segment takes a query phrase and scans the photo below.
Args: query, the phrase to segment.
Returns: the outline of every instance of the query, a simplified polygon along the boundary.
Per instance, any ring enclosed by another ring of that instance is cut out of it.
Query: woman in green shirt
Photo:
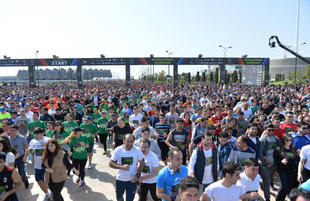
[[[55,123],[55,126],[54,131],[50,137],[56,140],[57,140],[57,141],[66,152],[68,149],[68,147],[66,143],[63,143],[63,140],[70,135],[64,130],[64,127],[62,123],[58,121],[58,122]]]
[[[85,174],[85,167],[87,162],[88,154],[86,148],[90,147],[89,146],[87,137],[83,135],[83,131],[84,130],[79,127],[75,127],[72,131],[70,135],[62,142],[65,143],[69,143],[69,147],[68,152],[70,157],[72,157],[73,167],[75,167],[79,172],[80,173],[78,178],[77,178],[76,182],[79,186],[80,187],[84,185],[85,184],[84,180]]]
[[[77,122],[73,120],[73,115],[70,113],[68,113],[65,117],[66,122],[65,120],[63,123],[64,128],[67,133],[71,133],[72,129],[79,126]]]

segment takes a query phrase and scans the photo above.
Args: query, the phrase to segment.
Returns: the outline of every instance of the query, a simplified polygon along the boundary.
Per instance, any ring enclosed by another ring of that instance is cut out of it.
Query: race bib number
[[[42,156],[44,151],[44,149],[35,149],[35,155],[38,156]]]
[[[286,133],[293,132],[293,128],[291,127],[285,127],[285,131]]]
[[[123,140],[124,139],[124,135],[122,134],[118,134],[117,139],[119,140]]]
[[[75,152],[82,152],[86,150],[85,146],[84,146],[78,145],[80,146],[75,146],[74,149]]]
[[[18,145],[13,145],[13,148],[16,152],[18,148]]]
[[[178,184],[173,186],[172,187],[172,196],[176,197],[178,194],[180,187],[180,185]]]
[[[146,165],[145,165],[142,170],[143,173],[150,173],[150,167]]]
[[[245,158],[240,158],[239,157],[238,162],[241,166],[245,166],[246,162],[247,159]]]
[[[122,165],[127,165],[125,164],[132,165],[133,163],[133,157],[121,157],[121,161]]]
[[[213,165],[212,164],[212,156],[210,157],[205,158],[205,166]]]

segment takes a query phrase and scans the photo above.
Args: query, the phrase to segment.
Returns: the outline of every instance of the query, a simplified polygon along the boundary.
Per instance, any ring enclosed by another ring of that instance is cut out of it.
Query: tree
[[[158,80],[161,81],[165,81],[166,79],[166,74],[164,70],[162,70],[158,75]]]
[[[206,73],[204,71],[202,74],[202,81],[205,82],[206,82]]]
[[[306,79],[310,79],[310,64],[308,65],[307,66],[305,70],[305,73]]]
[[[232,83],[236,83],[238,80],[238,74],[236,70],[234,70],[234,72],[232,74]]]
[[[214,73],[212,71],[210,74],[210,79],[209,80],[210,82],[214,82]]]
[[[199,82],[200,81],[200,77],[199,70],[196,75],[196,81]]]

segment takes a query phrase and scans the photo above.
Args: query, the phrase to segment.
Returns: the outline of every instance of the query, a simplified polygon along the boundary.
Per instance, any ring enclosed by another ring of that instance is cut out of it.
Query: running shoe
[[[80,180],[80,178],[79,176],[76,180],[76,184],[79,184]]]
[[[90,164],[89,162],[88,169],[94,168],[93,167],[91,163]]]
[[[82,180],[81,179],[78,186],[81,187],[86,183]]]
[[[47,201],[52,201],[52,196],[49,192],[48,194],[45,194],[44,200]]]
[[[107,153],[106,149],[103,153],[103,155],[106,155]]]

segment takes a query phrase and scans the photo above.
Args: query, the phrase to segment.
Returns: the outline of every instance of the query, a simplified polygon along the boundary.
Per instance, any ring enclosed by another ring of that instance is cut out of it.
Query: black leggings
[[[85,174],[85,168],[87,161],[87,159],[73,159],[73,167],[75,167],[79,172],[79,176],[81,180],[84,180]]]
[[[303,179],[302,183],[306,182],[310,177],[310,170],[309,170],[305,168],[303,168],[301,172],[302,177]]]
[[[64,201],[63,196],[62,198],[61,192],[64,186],[65,182],[64,180],[63,182],[55,183],[51,182],[50,181],[48,185],[51,191],[53,196],[53,200],[56,201]]]
[[[107,151],[107,142],[106,144],[107,140],[108,134],[99,134],[100,142],[101,144],[102,142],[105,151]]]
[[[148,191],[150,190],[151,195],[154,201],[161,201],[159,200],[161,199],[157,198],[156,193],[156,183],[150,184],[146,183],[142,183],[140,184],[139,193],[139,201],[147,201],[147,199]]]
[[[164,161],[168,158],[167,157],[169,151],[169,147],[168,146],[164,141],[160,141],[158,140],[157,142],[159,147],[161,151],[161,160]]]

